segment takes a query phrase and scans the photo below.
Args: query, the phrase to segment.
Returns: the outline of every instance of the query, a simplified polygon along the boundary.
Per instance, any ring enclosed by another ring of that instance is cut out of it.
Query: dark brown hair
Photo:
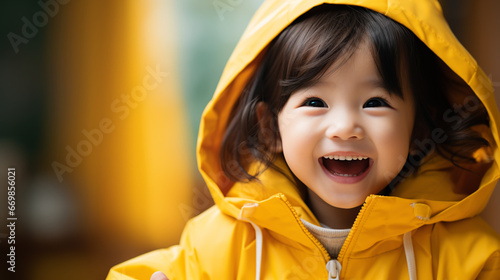
[[[270,167],[277,169],[272,162],[282,154],[274,149],[281,142],[277,120],[278,115],[292,93],[302,88],[310,86],[320,79],[327,69],[335,63],[340,66],[349,59],[363,40],[368,39],[375,62],[388,92],[403,98],[403,89],[411,90],[416,108],[416,121],[413,132],[411,152],[404,169],[397,178],[408,177],[410,168],[417,169],[423,157],[432,152],[436,151],[455,163],[462,160],[472,161],[471,153],[481,147],[488,146],[488,142],[470,128],[475,125],[482,124],[488,125],[488,118],[484,107],[466,84],[459,78],[407,28],[381,14],[362,7],[339,5],[322,5],[312,9],[297,19],[274,39],[263,53],[260,65],[244,89],[236,105],[233,109],[223,142],[220,156],[222,167],[227,177],[234,181],[246,181],[256,179],[260,172]],[[468,101],[479,105],[466,118],[461,114],[459,123],[457,110],[451,106],[445,94],[449,83],[454,84],[466,89]],[[259,102],[264,102],[269,109],[271,119],[264,130],[259,124],[256,110]],[[418,150],[420,142],[432,146],[423,140],[429,139],[436,130],[445,134],[447,139],[434,144],[433,148]],[[256,160],[263,166],[253,175],[248,172],[248,163]]]

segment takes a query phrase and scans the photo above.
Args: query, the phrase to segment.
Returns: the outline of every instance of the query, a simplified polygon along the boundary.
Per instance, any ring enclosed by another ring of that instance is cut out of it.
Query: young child
[[[198,163],[216,205],[190,221],[185,228],[180,245],[146,254],[114,267],[106,279],[149,279],[155,271],[161,271],[171,279],[418,279],[500,279],[500,238],[478,215],[484,207],[500,175],[498,144],[498,114],[490,81],[452,34],[442,15],[438,2],[433,0],[397,1],[289,1],[271,0],[264,3],[251,22],[229,61],[213,98],[203,115],[198,144]],[[164,279],[159,272],[152,279]]]

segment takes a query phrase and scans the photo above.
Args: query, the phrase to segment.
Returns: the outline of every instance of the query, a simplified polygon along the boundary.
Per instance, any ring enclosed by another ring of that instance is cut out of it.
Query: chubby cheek
[[[309,138],[306,129],[299,127],[290,125],[284,130],[280,130],[281,139],[283,152],[285,155],[285,157],[292,158],[300,157],[304,154],[307,149],[309,143],[310,147],[312,139]],[[300,137],[297,136],[300,135]]]
[[[411,130],[408,127],[407,121],[403,119],[385,123],[374,127],[379,129],[373,129],[372,132],[378,140],[379,147],[378,152],[381,157],[387,158],[387,164],[395,171],[399,172],[405,163],[409,150],[411,134]]]
[[[281,138],[282,149],[285,160],[292,171],[292,172],[296,174],[305,169],[310,168],[314,144],[316,142],[310,130],[310,125],[299,122],[293,122],[287,123],[279,122],[279,126]]]
[[[310,135],[311,126],[310,123],[303,121],[292,114],[287,114],[285,112],[279,116],[278,123],[281,139],[283,145],[283,149],[288,148],[295,148],[300,146],[311,141],[307,136]]]

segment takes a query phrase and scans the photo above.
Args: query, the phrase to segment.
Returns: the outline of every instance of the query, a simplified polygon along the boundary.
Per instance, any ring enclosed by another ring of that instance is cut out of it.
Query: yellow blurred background
[[[3,38],[0,50],[0,180],[7,183],[7,168],[16,168],[16,273],[8,272],[6,263],[8,227],[0,227],[1,279],[103,279],[111,266],[148,251],[177,243],[183,226],[188,219],[209,207],[213,203],[196,168],[195,153],[196,134],[201,113],[213,92],[226,61],[252,15],[262,1],[224,0],[134,0],[80,1],[62,0],[18,1],[8,0],[0,3],[0,28]],[[497,15],[500,10],[500,0],[442,1],[446,15],[456,34],[492,79],[498,96],[500,90],[500,21]],[[494,200],[487,208],[484,217],[500,233],[500,192],[497,187]],[[1,225],[7,220],[7,188],[0,192]]]

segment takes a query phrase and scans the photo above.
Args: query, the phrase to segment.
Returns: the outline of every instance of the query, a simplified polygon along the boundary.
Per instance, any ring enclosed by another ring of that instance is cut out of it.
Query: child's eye
[[[302,105],[302,106],[313,107],[327,107],[326,103],[322,100],[318,98],[308,98]]]
[[[375,98],[371,98],[363,104],[363,108],[380,107],[391,107],[385,98],[377,97]]]

